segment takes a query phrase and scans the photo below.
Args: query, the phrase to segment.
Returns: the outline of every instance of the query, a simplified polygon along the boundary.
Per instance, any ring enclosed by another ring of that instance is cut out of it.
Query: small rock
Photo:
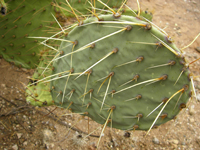
[[[23,144],[23,146],[27,146],[28,142],[26,140]]]
[[[51,130],[45,129],[43,131],[43,142],[47,148],[48,149],[55,147],[54,146],[53,140],[54,140],[53,132]]]
[[[114,138],[113,137],[113,142],[115,147],[118,147],[120,145],[116,142],[118,141]]]
[[[18,150],[18,145],[16,144],[12,146],[12,149],[14,150]]]
[[[170,141],[172,142],[170,143],[178,145],[179,141],[175,139],[174,139]]]
[[[194,118],[190,118],[189,120],[191,124],[192,123],[195,121]]]
[[[189,113],[190,115],[194,115],[195,114],[194,105],[192,105],[189,109]]]
[[[5,84],[1,84],[1,85],[4,89],[6,86]]]
[[[44,138],[42,139],[45,141],[44,144],[47,140],[49,142],[53,141],[54,137],[53,139],[53,132],[51,130],[45,129],[44,131],[43,129],[43,134]]]
[[[152,141],[153,141],[154,144],[159,144],[159,141],[155,136]]]
[[[16,133],[19,140],[21,138],[22,134],[23,133]]]
[[[200,53],[200,47],[196,47],[196,49],[195,47],[196,51]]]

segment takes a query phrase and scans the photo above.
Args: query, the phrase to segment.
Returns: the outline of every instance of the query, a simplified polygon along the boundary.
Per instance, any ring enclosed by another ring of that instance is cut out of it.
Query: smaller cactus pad
[[[41,56],[40,62],[33,75],[29,80],[30,80],[26,92],[27,98],[26,96],[26,101],[35,106],[47,106],[52,105],[54,104],[52,98],[50,91],[50,83],[48,82],[38,82],[38,81],[43,79],[46,77],[51,75],[53,67],[50,65],[47,67],[48,64],[52,59],[55,54],[55,52],[46,49],[46,50],[41,52],[42,58]]]

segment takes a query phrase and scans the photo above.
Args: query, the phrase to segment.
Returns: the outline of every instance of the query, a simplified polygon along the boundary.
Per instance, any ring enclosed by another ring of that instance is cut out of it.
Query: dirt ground
[[[10,64],[4,60],[0,58],[0,149],[3,150],[41,150],[45,149],[54,150],[94,150],[98,141],[98,137],[87,136],[88,130],[88,119],[79,119],[80,115],[68,115],[62,118],[61,116],[65,111],[58,108],[55,111],[51,112],[56,107],[36,108],[29,105],[25,102],[24,88],[22,83],[27,84],[28,80],[27,77],[32,75],[34,70],[20,69]],[[160,149],[164,150],[175,149],[195,150],[200,149],[200,77],[195,78],[195,86],[198,99],[190,101],[187,108],[181,111],[176,120],[173,120],[155,129],[151,130],[150,134],[145,137],[146,132],[144,131],[127,132],[114,129],[107,128],[101,140],[99,149],[105,150],[110,149],[123,150]],[[171,36],[177,46],[181,48],[190,43],[200,32],[200,0],[140,0],[140,3],[142,10],[147,10],[153,13],[153,22],[161,28],[164,28],[167,33]],[[189,47],[184,50],[186,58],[190,62],[200,57],[200,37]],[[99,135],[101,131],[101,128],[95,129],[102,126],[90,120],[89,123],[89,130],[90,132],[94,131],[93,135]],[[190,68],[194,76],[200,76],[200,61],[198,61],[191,65]],[[129,0],[128,5],[133,9],[137,9],[137,5],[136,0]],[[73,130],[69,130],[67,124],[73,126],[78,130],[86,132],[86,134]]]

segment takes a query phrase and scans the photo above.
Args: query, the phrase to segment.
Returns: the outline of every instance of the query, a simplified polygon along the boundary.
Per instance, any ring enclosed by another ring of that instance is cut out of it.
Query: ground
[[[78,149],[87,150],[87,149],[94,150],[98,139],[97,137],[88,136],[77,131],[71,130],[66,126],[68,124],[82,131],[88,132],[88,118],[80,119],[80,115],[68,115],[63,117],[65,110],[57,108],[55,111],[51,112],[56,107],[36,108],[26,104],[23,84],[27,85],[28,81],[27,77],[32,75],[35,70],[20,69],[10,64],[4,60],[0,58],[0,149],[5,150],[12,150],[23,149],[27,150],[36,149],[41,150],[45,149],[54,150],[74,150]],[[198,99],[190,101],[186,109],[181,111],[176,120],[170,121],[156,129],[151,130],[150,134],[145,137],[146,131],[132,131],[128,133],[127,132],[114,129],[107,128],[101,140],[99,149],[139,150],[140,149],[186,149],[188,150],[199,149],[200,145],[200,90],[200,60],[189,66],[194,76],[198,76],[195,79],[195,86]],[[161,28],[163,28],[172,38],[177,46],[181,48],[189,44],[197,35],[200,31],[199,25],[200,23],[200,0],[181,0],[177,1],[169,0],[140,0],[141,10],[147,10],[153,13],[153,22]],[[184,50],[186,58],[190,62],[200,57],[200,37],[189,47]],[[129,0],[128,4],[132,9],[137,9],[137,5],[136,0]],[[89,132],[95,130],[98,124],[90,120]],[[101,129],[99,128],[91,134],[97,135],[100,134]],[[75,124],[79,121],[78,125]]]

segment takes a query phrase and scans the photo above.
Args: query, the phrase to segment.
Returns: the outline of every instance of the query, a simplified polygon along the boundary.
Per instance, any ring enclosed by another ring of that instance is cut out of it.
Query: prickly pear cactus
[[[50,83],[48,82],[38,82],[38,80],[41,80],[48,76],[49,76],[52,74],[52,70],[53,68],[50,64],[47,68],[47,66],[49,62],[53,58],[52,56],[56,53],[50,50],[46,50],[41,52],[42,58],[41,56],[40,62],[33,75],[29,80],[30,80],[29,86],[26,91],[27,98],[26,99],[29,103],[35,106],[48,106],[53,104],[52,95],[51,97],[50,88]]]
[[[115,13],[114,14],[88,18],[82,23],[77,24],[69,33],[60,46],[58,55],[53,61],[53,72],[50,79],[45,80],[51,82],[51,92],[53,100],[57,106],[69,109],[73,112],[82,114],[91,118],[98,123],[114,127],[123,130],[147,130],[164,123],[174,118],[185,107],[187,102],[191,96],[191,91],[190,74],[188,70],[188,66],[182,53],[174,44],[171,39],[164,31],[154,26],[149,22],[142,21],[137,17],[125,16]]]

